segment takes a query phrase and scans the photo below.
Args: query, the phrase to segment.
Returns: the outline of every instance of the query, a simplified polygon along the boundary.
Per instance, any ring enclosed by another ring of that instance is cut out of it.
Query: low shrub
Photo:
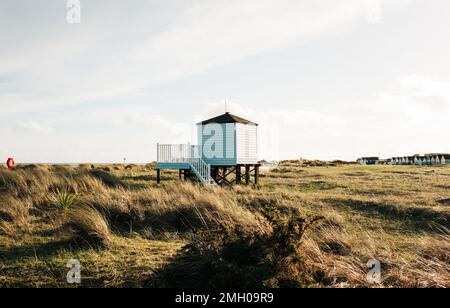
[[[247,233],[238,228],[232,228],[224,227],[214,232],[200,233],[196,239],[185,247],[172,263],[160,272],[162,281],[169,287],[180,287],[188,285],[192,287],[232,288],[297,287],[310,286],[313,282],[309,271],[300,255],[301,244],[304,233],[321,218],[306,219],[298,213],[286,219],[282,218],[278,212],[272,211],[265,214],[272,227],[273,231],[269,233]]]

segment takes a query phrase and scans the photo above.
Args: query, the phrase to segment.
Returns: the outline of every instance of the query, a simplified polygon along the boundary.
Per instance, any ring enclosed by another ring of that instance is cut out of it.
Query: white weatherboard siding
[[[237,164],[255,164],[258,162],[257,151],[257,125],[248,125],[237,123],[236,126],[236,148]]]

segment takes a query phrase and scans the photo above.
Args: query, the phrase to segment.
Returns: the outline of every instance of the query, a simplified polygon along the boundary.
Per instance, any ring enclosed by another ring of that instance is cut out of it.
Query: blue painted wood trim
[[[181,170],[187,170],[191,169],[190,165],[187,163],[157,163],[156,168],[159,169],[164,169]]]

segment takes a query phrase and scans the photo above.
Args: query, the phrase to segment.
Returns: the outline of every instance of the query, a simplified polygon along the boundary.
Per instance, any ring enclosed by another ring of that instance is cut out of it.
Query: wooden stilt
[[[159,185],[161,182],[161,170],[159,169],[157,169],[157,184]]]
[[[241,184],[242,177],[241,174],[241,167],[242,166],[238,165],[236,167],[236,184],[239,185]]]
[[[222,170],[222,179],[225,180],[226,180],[227,171],[227,167],[223,167]]]
[[[218,172],[217,168],[213,167],[211,171],[212,173],[212,177],[215,182],[218,183]]]
[[[255,165],[255,186],[258,186],[259,184],[259,165]]]
[[[245,165],[245,177],[246,185],[249,185],[250,183],[250,165]]]

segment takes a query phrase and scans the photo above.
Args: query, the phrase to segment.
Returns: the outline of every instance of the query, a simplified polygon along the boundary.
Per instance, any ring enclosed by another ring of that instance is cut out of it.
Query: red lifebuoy
[[[15,165],[14,159],[12,158],[8,158],[7,163],[6,162],[8,169],[14,169]]]

